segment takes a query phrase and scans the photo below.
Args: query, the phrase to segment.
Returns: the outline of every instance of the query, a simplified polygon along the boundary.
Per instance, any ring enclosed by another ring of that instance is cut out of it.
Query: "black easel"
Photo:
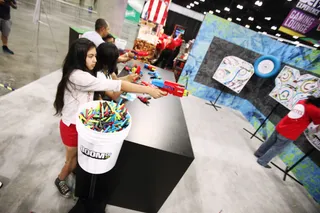
[[[289,167],[287,166],[285,170],[284,170],[274,163],[272,161],[271,164],[280,170],[284,173],[283,181],[286,181],[286,177],[288,176],[293,180],[299,184],[303,186],[303,184],[298,180],[294,177],[289,174],[289,172],[293,169],[307,157],[311,155],[316,149],[314,146],[311,150],[310,150],[302,157],[295,163],[291,166]],[[320,142],[320,138],[316,135],[315,136]]]
[[[298,180],[294,177],[289,174],[286,175],[288,176],[293,180],[302,186],[304,185]],[[286,173],[286,171],[285,171],[277,165],[274,163],[272,162],[270,163],[284,173]]]
[[[205,103],[208,105],[210,105],[214,107],[217,112],[219,107],[220,109],[221,107],[217,105],[216,104],[216,103],[224,91],[225,89],[225,87],[223,87],[223,88],[220,92],[216,99],[215,98],[214,104],[211,100],[210,103]]]
[[[317,149],[313,147],[311,150],[310,150],[301,158],[295,163],[290,167],[287,166],[285,171],[284,174],[283,181],[287,180],[286,179],[286,177],[291,170],[293,169],[301,162],[312,153]],[[303,185],[302,183],[301,185]]]
[[[279,105],[280,103],[278,102],[273,108],[266,118],[263,121],[256,131],[253,133],[252,133],[248,130],[246,128],[242,128],[251,135],[250,139],[252,139],[254,137],[258,139],[262,142],[264,142],[264,140],[255,135],[258,133],[258,132],[266,122],[269,118]]]

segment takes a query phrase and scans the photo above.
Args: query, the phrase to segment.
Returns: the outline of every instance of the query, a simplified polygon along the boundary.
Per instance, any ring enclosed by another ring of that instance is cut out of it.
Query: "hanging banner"
[[[137,24],[139,23],[140,19],[141,13],[139,12],[135,9],[128,3],[127,6],[125,15],[125,19]]]
[[[320,13],[320,0],[299,0],[295,8],[292,9],[284,21],[282,25],[278,30],[293,36],[314,38],[312,39],[320,40],[320,19],[319,21]]]

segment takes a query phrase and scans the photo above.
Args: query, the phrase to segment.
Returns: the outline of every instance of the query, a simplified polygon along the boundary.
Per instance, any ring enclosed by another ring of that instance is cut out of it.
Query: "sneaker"
[[[267,165],[263,166],[264,167],[269,169],[273,168],[271,166]]]
[[[71,191],[69,187],[66,183],[66,182],[61,180],[58,178],[56,178],[55,183],[55,184],[57,187],[60,193],[63,197],[68,198],[71,196]]]
[[[261,166],[265,168],[271,169],[272,167],[267,164],[268,165],[261,165],[257,160],[257,163]]]
[[[14,52],[10,50],[7,46],[2,46],[3,52],[5,53],[14,55]]]

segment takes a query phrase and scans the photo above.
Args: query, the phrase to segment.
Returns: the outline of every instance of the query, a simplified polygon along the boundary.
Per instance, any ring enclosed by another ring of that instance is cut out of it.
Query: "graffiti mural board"
[[[220,83],[224,85],[237,93],[240,93],[243,88],[250,79],[254,73],[254,69],[253,65],[247,62],[240,58],[233,56],[228,56],[224,58],[213,76],[213,79],[217,80]]]
[[[313,123],[311,123],[308,127],[306,131],[304,132],[307,139],[314,147],[320,151],[320,131],[317,131],[318,125],[316,125]]]
[[[308,74],[300,75],[300,71],[289,66],[285,66],[281,71],[275,80],[275,87],[269,95],[278,102],[287,108],[291,110],[294,105],[300,100],[306,99],[308,95],[320,96],[320,79],[312,75]]]

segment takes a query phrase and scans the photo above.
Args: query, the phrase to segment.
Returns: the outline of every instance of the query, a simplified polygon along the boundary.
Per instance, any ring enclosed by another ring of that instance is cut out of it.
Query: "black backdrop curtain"
[[[180,25],[186,28],[186,31],[184,36],[184,40],[187,42],[192,39],[196,38],[197,35],[199,30],[202,23],[201,21],[197,20],[169,10],[167,19],[166,24],[164,27],[164,30],[165,34],[170,35],[173,33],[174,28],[176,24],[179,25]]]

